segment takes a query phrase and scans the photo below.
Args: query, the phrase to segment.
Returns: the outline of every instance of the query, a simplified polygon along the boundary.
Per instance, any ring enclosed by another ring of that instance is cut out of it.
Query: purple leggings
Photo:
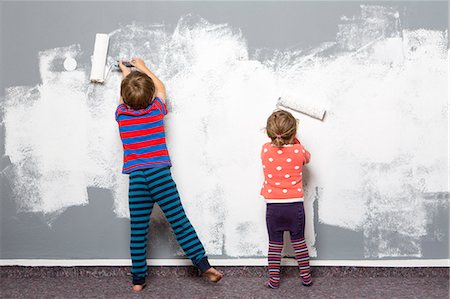
[[[305,219],[303,202],[297,202],[293,203],[267,203],[266,219],[268,232],[269,236],[268,261],[269,279],[266,285],[271,288],[278,288],[280,283],[280,268],[282,256],[283,243],[283,235],[284,231],[290,231],[291,243],[295,253],[295,257],[298,264],[303,285],[308,286],[312,284],[309,261],[309,255],[307,245],[304,236]]]
[[[290,231],[291,240],[304,239],[305,218],[303,202],[295,202],[293,203],[267,203],[266,220],[269,237],[269,241],[279,242],[283,242],[283,235],[284,231]]]

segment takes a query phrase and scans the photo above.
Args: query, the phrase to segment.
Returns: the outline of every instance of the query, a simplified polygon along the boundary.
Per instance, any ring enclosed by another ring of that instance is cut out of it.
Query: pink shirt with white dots
[[[303,165],[308,163],[310,159],[310,153],[296,140],[295,144],[286,145],[280,148],[275,146],[270,142],[263,145],[261,153],[262,164],[264,173],[264,182],[261,190],[261,194],[268,203],[286,203],[303,201],[304,194],[302,181],[303,169]]]

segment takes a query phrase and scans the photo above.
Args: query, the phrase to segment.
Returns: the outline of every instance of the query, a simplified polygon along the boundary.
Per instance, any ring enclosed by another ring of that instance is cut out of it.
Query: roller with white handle
[[[326,113],[326,110],[316,107],[313,105],[300,103],[296,101],[290,100],[285,99],[280,97],[278,100],[277,104],[278,108],[280,106],[299,112],[319,120],[323,121],[324,118]]]
[[[105,80],[105,73],[107,57],[108,52],[109,40],[109,35],[107,34],[97,33],[96,35],[93,55],[92,58],[92,65],[90,79],[91,82],[99,83],[103,83]]]

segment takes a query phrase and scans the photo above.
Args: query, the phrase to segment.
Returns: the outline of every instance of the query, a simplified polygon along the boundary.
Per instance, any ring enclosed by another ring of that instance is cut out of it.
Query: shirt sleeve
[[[166,115],[168,113],[166,104],[158,97],[157,96],[154,100],[154,104],[163,115]]]
[[[120,104],[117,108],[115,114],[116,121],[118,121],[120,115],[127,110],[127,108],[125,104]]]
[[[309,151],[305,148],[302,145],[302,152],[305,160],[304,164],[305,164],[309,163],[311,155]]]

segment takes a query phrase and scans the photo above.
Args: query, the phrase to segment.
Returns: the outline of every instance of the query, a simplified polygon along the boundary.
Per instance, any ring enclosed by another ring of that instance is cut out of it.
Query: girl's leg
[[[176,185],[171,176],[170,169],[168,168],[159,168],[158,171],[151,170],[147,171],[148,185],[151,191],[152,198],[157,202],[170,224],[175,234],[177,240],[187,256],[188,256],[196,267],[203,273],[209,270],[211,267],[205,254],[205,250],[194,229],[186,215],[180,200]]]
[[[277,242],[269,240],[268,261],[269,280],[267,281],[266,285],[271,288],[278,288],[280,283],[280,272],[281,260],[282,256],[281,255],[283,247],[283,242]]]
[[[291,240],[295,253],[295,257],[297,261],[298,264],[303,285],[307,286],[311,284],[312,282],[310,270],[309,260],[309,256],[307,247],[306,242],[304,238],[303,238],[295,240]]]
[[[299,223],[291,232],[291,240],[295,253],[295,257],[297,261],[303,285],[307,286],[311,285],[312,281],[310,270],[309,259],[309,255],[308,250],[304,236],[305,220],[304,210],[303,203],[299,203],[298,212]]]
[[[147,255],[147,237],[149,228],[150,216],[154,204],[151,198],[143,171],[135,171],[129,175],[129,198],[130,220],[130,228],[131,232],[130,243],[130,250],[132,262],[131,272],[134,285],[144,285],[147,274],[147,265],[146,261]]]
[[[268,260],[269,278],[265,285],[271,288],[278,288],[280,283],[280,269],[282,256],[281,255],[283,247],[283,231],[282,224],[280,221],[277,209],[280,207],[275,204],[267,204],[266,219],[267,228],[269,236],[268,256]]]

